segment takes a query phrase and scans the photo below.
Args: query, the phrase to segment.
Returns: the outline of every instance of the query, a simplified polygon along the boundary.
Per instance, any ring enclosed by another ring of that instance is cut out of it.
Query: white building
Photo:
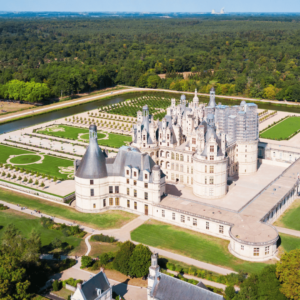
[[[222,197],[227,193],[227,181],[229,176],[254,174],[257,170],[257,149],[259,133],[258,128],[257,104],[242,102],[240,106],[215,105],[215,92],[212,87],[210,94],[210,101],[207,106],[200,104],[196,92],[192,102],[188,106],[184,95],[180,98],[180,103],[176,106],[176,100],[172,98],[171,105],[167,110],[167,115],[159,122],[155,122],[149,114],[148,106],[143,106],[143,112],[138,112],[138,123],[133,127],[132,146],[139,148],[142,152],[147,153],[160,165],[162,170],[166,175],[168,181],[181,183],[192,186],[196,196],[214,199]]]

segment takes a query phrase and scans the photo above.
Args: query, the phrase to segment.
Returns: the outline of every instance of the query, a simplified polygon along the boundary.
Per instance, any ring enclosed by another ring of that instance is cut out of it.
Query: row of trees
[[[0,98],[6,99],[21,100],[35,103],[36,102],[40,102],[46,99],[50,96],[50,90],[46,83],[37,83],[33,81],[27,82],[22,81],[18,80],[11,80],[5,84],[0,87]]]

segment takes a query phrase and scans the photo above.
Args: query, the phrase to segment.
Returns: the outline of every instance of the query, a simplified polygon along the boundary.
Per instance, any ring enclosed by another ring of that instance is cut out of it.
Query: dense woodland
[[[216,93],[227,95],[242,95],[260,98],[300,101],[300,68],[299,64],[300,54],[300,17],[294,16],[251,17],[245,16],[237,18],[228,16],[224,18],[218,16],[208,18],[199,16],[191,18],[166,19],[160,18],[94,18],[4,19],[0,19],[0,98],[9,99],[19,99],[33,102],[40,101],[50,97],[59,97],[121,84],[135,86],[159,88],[187,91],[192,91],[196,88],[202,92],[208,92],[212,85],[216,87]],[[185,80],[178,72],[191,71],[195,74]],[[160,79],[157,74],[167,73],[166,79]]]

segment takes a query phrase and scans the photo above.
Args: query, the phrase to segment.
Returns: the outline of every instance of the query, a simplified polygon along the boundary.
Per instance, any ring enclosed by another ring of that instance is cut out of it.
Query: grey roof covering
[[[151,297],[152,295],[155,299],[162,300],[181,300],[185,299],[192,300],[224,300],[223,296],[212,292],[206,289],[186,282],[169,276],[163,273],[159,273],[160,280],[158,281],[157,276],[155,279],[154,286],[151,292]]]
[[[182,94],[180,99],[182,100],[186,100],[186,98],[185,94]]]
[[[106,164],[106,160],[105,156],[99,147],[97,142],[97,138],[90,137],[89,145],[84,155],[76,172],[75,176],[81,178],[90,179],[94,179],[103,178],[107,176]],[[97,128],[94,124],[90,126],[90,131],[97,132]]]
[[[81,289],[86,299],[87,300],[93,300],[97,298],[98,297],[97,293],[97,289],[101,289],[101,293],[103,293],[110,288],[110,285],[106,276],[101,270],[99,273],[94,276],[84,283],[82,285]]]
[[[145,170],[152,171],[155,163],[149,155],[141,153],[137,148],[126,146],[122,146],[119,151],[113,163],[107,165],[108,176],[125,176],[125,166],[131,166],[132,168],[136,168],[140,170],[138,180],[143,180],[143,171]],[[166,176],[161,171],[161,177]],[[152,173],[149,181],[152,182]]]

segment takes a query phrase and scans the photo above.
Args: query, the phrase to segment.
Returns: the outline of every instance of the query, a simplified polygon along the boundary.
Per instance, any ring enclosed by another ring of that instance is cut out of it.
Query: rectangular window
[[[190,217],[187,217],[187,221],[190,221]]]
[[[135,170],[134,175],[135,178],[137,176],[137,172]]]
[[[134,186],[138,185],[137,184],[137,181],[135,179],[134,181]]]
[[[197,226],[197,219],[195,218],[193,218],[193,226]]]
[[[223,225],[219,225],[219,233],[223,234],[224,232],[224,226]]]
[[[134,190],[134,197],[137,197],[137,190]]]
[[[126,170],[126,174],[129,175],[129,170]]]
[[[174,163],[171,163],[171,170],[174,170]]]
[[[144,188],[148,188],[148,183],[144,183]]]
[[[210,156],[210,160],[213,161],[214,160],[214,156]]]
[[[134,209],[137,210],[137,202],[134,202]]]
[[[214,184],[214,178],[212,177],[210,177],[209,182],[209,184]]]
[[[189,156],[187,156],[187,162],[189,162]]]
[[[165,217],[165,210],[162,210],[162,217]]]
[[[214,173],[214,166],[210,166],[210,173]]]
[[[259,256],[259,248],[254,248],[253,251],[253,256]]]
[[[94,180],[90,180],[90,185],[93,185],[94,184]]]
[[[207,173],[207,165],[205,165],[205,173]]]
[[[115,205],[119,206],[119,198],[115,198]]]
[[[130,208],[130,200],[127,200],[127,208]]]
[[[171,173],[171,180],[175,180],[174,173]]]
[[[183,165],[180,165],[180,172],[183,172]]]
[[[196,139],[194,138],[192,138],[192,144],[196,144]]]
[[[103,207],[106,207],[106,199],[103,199]]]
[[[214,146],[210,146],[210,152],[214,152]]]
[[[241,245],[241,250],[244,250],[244,245]]]
[[[176,164],[176,171],[179,171],[179,166],[180,165]]]
[[[185,216],[183,215],[181,215],[181,222],[184,223],[185,223]]]
[[[144,199],[147,200],[148,200],[148,192],[145,192],[144,195]]]
[[[189,173],[189,167],[187,167],[187,173]]]
[[[191,174],[193,174],[193,167],[191,167]]]
[[[115,193],[119,193],[119,186],[115,186]]]
[[[112,206],[113,204],[113,198],[109,198],[109,205]]]
[[[206,229],[209,230],[209,222],[206,222]]]
[[[270,249],[269,245],[268,247],[267,245],[265,248],[265,255],[269,255]]]
[[[148,179],[148,174],[145,174],[145,179]]]
[[[93,204],[93,208],[96,208],[96,204]]]
[[[109,193],[113,193],[113,186],[109,186]]]
[[[205,177],[205,184],[207,184],[207,177]]]
[[[172,213],[172,220],[175,220],[175,213]]]
[[[94,189],[91,189],[90,192],[90,196],[94,196]]]
[[[128,185],[130,183],[129,179],[127,179],[126,182]]]

